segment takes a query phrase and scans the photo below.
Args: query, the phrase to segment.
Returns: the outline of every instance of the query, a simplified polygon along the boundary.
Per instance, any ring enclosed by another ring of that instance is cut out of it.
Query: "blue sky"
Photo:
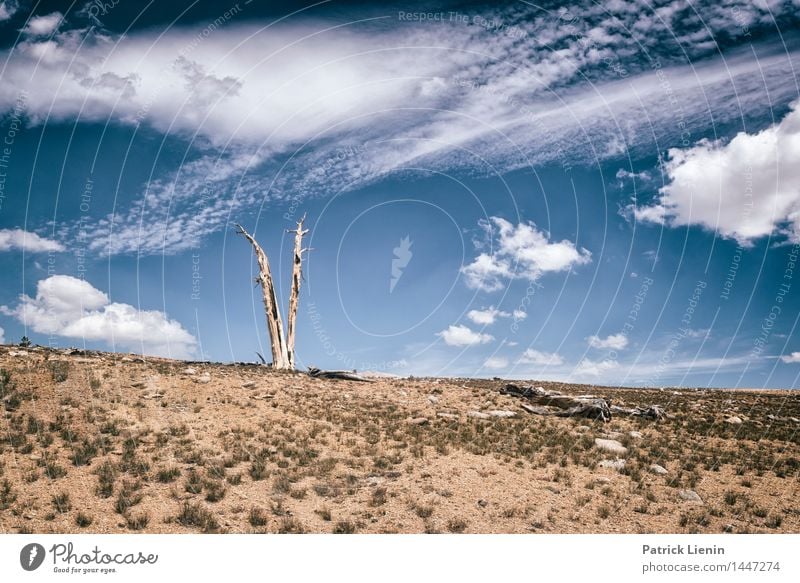
[[[251,249],[232,227],[240,222],[257,237],[271,258],[284,308],[288,297],[292,227],[304,213],[311,231],[298,322],[298,364],[419,375],[498,376],[612,384],[795,388],[800,370],[798,251],[800,236],[799,2],[617,1],[609,2],[403,3],[177,3],[3,2],[0,21],[0,338],[15,343],[24,333],[40,344],[80,346],[195,359],[250,361],[270,351]]]

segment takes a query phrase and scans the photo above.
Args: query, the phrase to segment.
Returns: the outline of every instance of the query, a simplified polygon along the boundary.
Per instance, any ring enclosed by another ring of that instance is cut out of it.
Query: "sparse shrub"
[[[329,521],[328,522],[332,520],[332,514],[329,508],[325,507],[322,508],[315,511],[315,513],[319,515],[322,520],[327,521]]]
[[[62,493],[52,496],[51,501],[54,508],[56,512],[63,514],[68,512],[71,508],[71,504],[69,494],[62,492]]]
[[[738,494],[733,491],[726,491],[724,495],[724,499],[725,503],[731,506],[735,505],[738,499]]]
[[[83,513],[84,512],[79,512],[75,518],[76,525],[82,528],[85,528],[89,526],[93,523],[93,519],[89,516]]]
[[[146,513],[135,515],[129,515],[125,517],[127,527],[131,530],[137,531],[142,530],[148,526],[149,522],[149,515]]]
[[[262,509],[257,507],[253,507],[250,511],[248,518],[250,524],[254,527],[261,527],[265,526],[268,522],[268,518],[266,512]]]
[[[4,479],[0,488],[0,510],[5,510],[9,508],[16,500],[17,496],[12,487],[10,482],[6,479]]]
[[[176,518],[177,522],[185,526],[200,528],[204,533],[216,532],[219,528],[219,524],[211,512],[198,503],[184,503],[181,512]]]
[[[602,519],[606,519],[610,516],[611,510],[609,506],[605,504],[602,505],[597,508],[597,512],[598,516]]]
[[[53,379],[56,383],[60,383],[64,382],[68,379],[70,367],[69,363],[65,361],[49,361],[47,365]]]
[[[223,482],[213,480],[209,480],[205,482],[206,495],[205,498],[207,502],[216,502],[222,499],[226,493],[226,489]]]
[[[373,492],[369,502],[369,506],[376,507],[385,504],[387,500],[386,496],[387,492],[386,488],[382,487],[377,487]]]
[[[462,519],[452,519],[447,522],[447,528],[449,532],[454,533],[463,533],[467,527],[467,523]]]
[[[137,482],[131,482],[123,479],[122,485],[118,494],[115,505],[116,512],[120,514],[125,514],[127,510],[141,502],[143,497],[140,491],[141,485]]]
[[[337,522],[332,530],[333,534],[354,534],[357,530],[355,525],[351,522],[346,520],[342,520]]]
[[[775,529],[779,528],[782,524],[782,516],[777,514],[773,514],[765,521],[765,525],[769,528]]]
[[[300,522],[296,519],[292,517],[285,517],[280,523],[278,530],[279,534],[302,534],[305,532],[304,528]]]
[[[181,470],[177,467],[173,466],[168,468],[162,468],[157,472],[156,477],[159,483],[169,483],[174,482],[181,474]]]
[[[98,485],[96,489],[97,495],[102,498],[107,498],[113,495],[116,478],[116,470],[111,462],[106,461],[97,468],[96,473],[98,476]]]

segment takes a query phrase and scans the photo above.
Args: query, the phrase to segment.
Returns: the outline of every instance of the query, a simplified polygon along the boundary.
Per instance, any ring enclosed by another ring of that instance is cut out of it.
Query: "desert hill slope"
[[[451,379],[379,379],[372,383],[318,379],[257,366],[196,363],[95,352],[0,346],[0,394],[3,417],[0,429],[0,532],[99,532],[473,532],[484,533],[577,532],[800,532],[800,393],[788,391],[650,390],[534,383],[572,395],[591,393],[623,406],[660,404],[670,416],[660,421],[615,416],[609,423],[534,415],[522,410],[520,400],[500,393],[502,381]]]

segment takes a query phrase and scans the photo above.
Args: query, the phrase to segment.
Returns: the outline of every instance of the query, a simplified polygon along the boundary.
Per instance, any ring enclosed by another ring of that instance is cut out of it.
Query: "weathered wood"
[[[563,417],[582,417],[600,420],[606,422],[611,420],[611,411],[607,402],[603,399],[591,397],[571,397],[556,391],[547,391],[541,387],[519,386],[512,384],[508,384],[501,389],[501,393],[525,399],[538,406],[523,405],[523,409],[533,414],[548,415]]]
[[[295,369],[295,341],[296,319],[302,275],[302,256],[303,252],[308,250],[302,248],[302,240],[304,235],[308,233],[308,230],[303,230],[303,224],[305,220],[305,214],[297,224],[297,228],[293,231],[288,231],[295,234],[293,258],[293,265],[291,289],[287,325],[287,353],[290,368]]]
[[[238,233],[244,236],[251,244],[255,252],[259,268],[259,275],[257,279],[261,286],[271,346],[273,361],[273,367],[277,369],[288,369],[293,368],[290,363],[286,343],[284,338],[283,325],[274,287],[269,261],[266,254],[258,243],[242,226],[237,224]]]
[[[308,371],[308,375],[315,378],[327,379],[346,380],[371,383],[375,381],[359,375],[355,372],[339,370],[323,370],[313,367],[309,367]]]
[[[645,407],[638,406],[633,408],[625,408],[615,405],[611,407],[611,413],[635,416],[656,420],[660,420],[666,418],[667,416],[666,412],[659,405],[652,405]]]

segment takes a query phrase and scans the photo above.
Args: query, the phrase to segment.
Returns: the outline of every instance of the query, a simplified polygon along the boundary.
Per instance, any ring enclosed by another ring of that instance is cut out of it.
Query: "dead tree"
[[[295,234],[291,291],[289,303],[287,330],[287,351],[289,368],[295,369],[295,354],[296,318],[302,274],[302,254],[309,249],[302,249],[302,240],[304,235],[308,233],[308,230],[303,230],[303,224],[305,220],[305,214],[297,224],[296,230],[287,231]]]
[[[291,362],[284,335],[283,325],[274,287],[269,261],[266,254],[257,242],[241,225],[237,224],[238,233],[244,236],[253,246],[259,268],[259,274],[256,281],[261,285],[270,340],[273,360],[273,367],[277,369],[293,369],[293,358]],[[292,322],[292,329],[295,324]]]

